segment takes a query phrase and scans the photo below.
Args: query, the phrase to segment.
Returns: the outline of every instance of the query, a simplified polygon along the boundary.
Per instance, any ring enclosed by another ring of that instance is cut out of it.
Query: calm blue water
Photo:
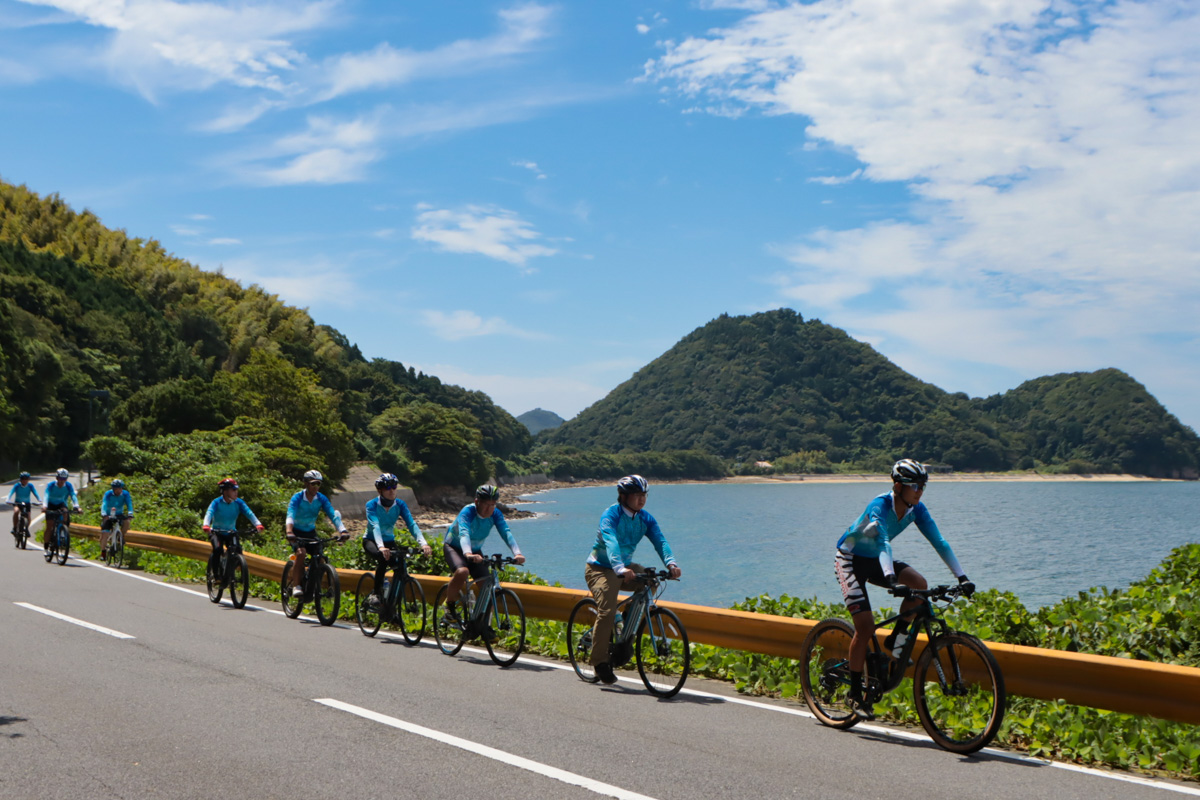
[[[1200,483],[1005,482],[957,483],[931,483],[924,501],[968,573],[981,588],[999,588],[1014,592],[1032,610],[1097,585],[1120,589],[1147,575],[1175,546],[1200,540]],[[790,484],[653,485],[647,507],[662,527],[685,574],[682,582],[669,584],[662,599],[725,607],[747,596],[763,593],[841,601],[832,568],[835,542],[870,500],[888,487],[869,483],[823,484],[817,482]],[[513,522],[513,530],[534,574],[567,587],[584,589],[583,564],[593,544],[600,515],[616,498],[612,487],[560,489],[524,497],[532,502],[521,506],[546,516]],[[896,557],[913,565],[934,583],[954,581],[951,574],[913,525],[892,545]],[[657,555],[648,541],[635,554],[639,563],[658,565]]]

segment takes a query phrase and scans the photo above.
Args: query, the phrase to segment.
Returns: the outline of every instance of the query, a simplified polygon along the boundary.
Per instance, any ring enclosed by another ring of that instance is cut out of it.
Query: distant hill
[[[536,408],[516,417],[517,421],[525,425],[534,436],[543,430],[557,428],[566,421],[555,413],[540,408]]]
[[[962,393],[950,394],[907,373],[870,347],[836,328],[784,309],[747,316],[722,316],[691,333],[604,398],[543,438],[548,444],[621,450],[701,449],[738,461],[769,460],[804,451],[832,462],[885,463],[903,454],[965,470],[998,470],[1042,464],[1070,465],[1075,469],[1169,476],[1195,470],[1200,460],[1200,438],[1171,415],[1137,382],[1118,370],[1042,378],[995,397],[972,400]]]

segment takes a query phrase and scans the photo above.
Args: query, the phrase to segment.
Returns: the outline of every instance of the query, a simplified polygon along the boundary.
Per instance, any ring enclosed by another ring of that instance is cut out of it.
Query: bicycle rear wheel
[[[56,530],[58,541],[58,546],[56,556],[59,565],[65,565],[68,558],[70,547],[70,538],[69,531],[65,525],[60,524]]]
[[[370,602],[369,598],[375,590],[374,577],[372,573],[366,572],[359,579],[356,590],[355,603],[355,616],[362,633],[369,637],[375,636],[382,623],[381,611],[377,603]]]
[[[21,519],[20,528],[18,534],[18,547],[23,550],[27,548],[27,544],[30,534],[27,520]]]
[[[568,657],[578,677],[585,682],[594,683],[598,680],[590,660],[592,656],[594,627],[598,614],[597,602],[592,598],[583,598],[575,605],[569,617],[566,635]]]
[[[484,621],[485,627],[489,621],[495,624],[495,628],[485,628],[483,636],[489,655],[496,664],[502,667],[508,667],[516,662],[523,649],[526,636],[526,618],[522,603],[516,593],[506,588],[498,588],[494,595],[494,613],[489,615],[489,619]],[[502,652],[501,648],[508,651],[507,656]]]
[[[315,602],[317,616],[322,626],[331,626],[336,621],[340,610],[341,593],[339,576],[332,565],[327,563],[317,565],[313,568],[321,570]]]
[[[410,576],[404,579],[403,584],[398,593],[397,600],[396,615],[404,638],[407,644],[414,645],[419,644],[423,637],[426,629],[426,603],[423,587],[415,578]]]
[[[465,590],[452,606],[457,615],[457,619],[448,619],[446,615],[450,609],[446,601],[448,584],[442,586],[436,595],[433,610],[433,625],[435,638],[441,651],[447,655],[455,655],[460,651],[466,640],[465,626],[470,617],[471,607],[466,601],[468,595]]]
[[[963,754],[973,753],[990,743],[1001,726],[1006,708],[1006,692],[1002,675],[993,655],[979,639],[967,634],[952,632],[935,638],[927,645],[916,666],[913,687],[915,704],[920,721],[935,743],[952,752]]]
[[[233,605],[236,609],[242,609],[246,604],[248,596],[248,569],[244,554],[237,553],[228,558],[227,567],[230,572],[229,579],[230,595]]]
[[[220,558],[216,553],[212,553],[208,560],[206,572],[206,582],[208,597],[212,603],[219,603],[222,596],[224,588],[223,577],[220,566]]]
[[[636,659],[639,673],[650,694],[665,698],[673,697],[680,691],[686,679],[690,664],[690,651],[686,631],[677,616],[668,609],[656,607],[650,611],[639,629],[636,647]]]
[[[284,613],[288,617],[294,619],[301,614],[304,603],[303,597],[293,596],[293,588],[296,572],[294,560],[289,560],[284,566],[281,581],[281,601]]]
[[[806,704],[819,721],[828,726],[839,729],[849,729],[861,720],[848,704],[850,688],[849,661],[850,645],[854,631],[847,621],[840,619],[827,619],[818,623],[807,636],[802,647],[800,662],[802,691]]]

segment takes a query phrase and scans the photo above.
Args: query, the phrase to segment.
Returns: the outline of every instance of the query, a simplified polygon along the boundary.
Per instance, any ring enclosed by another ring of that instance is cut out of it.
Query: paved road
[[[449,659],[433,647],[367,639],[355,630],[284,619],[272,604],[240,611],[212,604],[199,592],[72,559],[67,566],[46,565],[39,550],[18,551],[0,543],[0,798],[208,798],[225,794],[256,798],[379,797],[592,798],[602,796],[666,798],[991,798],[1079,800],[1162,798],[1200,791],[1177,784],[1149,785],[995,753],[963,758],[941,750],[917,735],[866,725],[846,733],[824,729],[791,703],[761,703],[738,697],[723,685],[693,679],[675,701],[655,701],[635,679],[604,688],[584,684],[564,665],[528,658],[503,671],[474,649]],[[40,609],[102,627],[107,633],[45,614]]]

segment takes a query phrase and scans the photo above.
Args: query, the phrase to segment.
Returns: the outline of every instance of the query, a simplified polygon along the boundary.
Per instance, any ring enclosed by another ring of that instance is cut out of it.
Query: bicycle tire
[[[580,679],[588,683],[595,683],[599,680],[590,661],[593,645],[594,626],[598,615],[598,606],[593,598],[588,597],[580,600],[574,607],[569,616],[566,636],[567,654],[574,671]]]
[[[300,616],[304,603],[303,597],[297,597],[292,594],[294,559],[285,563],[281,579],[281,601],[284,613],[289,618],[294,619]]]
[[[913,683],[914,700],[920,721],[935,743],[947,750],[960,754],[974,753],[991,742],[1002,724],[1006,708],[1006,693],[1003,677],[994,656],[978,637],[958,632],[951,632],[936,637],[927,644],[916,666]]]
[[[53,531],[48,527],[43,527],[43,555],[46,562],[51,563],[54,559],[56,548],[54,542],[54,538]]]
[[[217,574],[219,562],[219,556],[215,553],[211,553],[207,563],[206,574],[206,582],[208,597],[213,604],[219,603],[223,594],[224,586],[223,575],[219,578]]]
[[[367,637],[374,637],[382,624],[382,614],[378,607],[372,608],[368,600],[370,596],[374,591],[374,577],[372,573],[366,571],[360,578],[357,584],[355,599],[355,616],[361,632]]]
[[[56,557],[59,565],[64,565],[68,559],[70,548],[70,540],[69,529],[60,523],[56,531],[58,542]]]
[[[230,598],[235,609],[241,609],[245,607],[248,598],[249,582],[248,566],[243,553],[236,553],[228,558],[226,569],[230,570],[229,577]]]
[[[22,517],[20,524],[20,528],[18,532],[18,548],[23,550],[27,549],[27,544],[30,534],[27,520]]]
[[[670,698],[678,693],[686,680],[690,664],[690,650],[686,630],[676,615],[668,609],[655,607],[651,610],[639,628],[636,646],[636,659],[639,673],[648,691],[657,697]]]
[[[405,642],[410,645],[418,645],[423,638],[426,628],[426,603],[423,587],[415,578],[408,576],[404,580],[397,597],[396,618],[399,624]]]
[[[341,594],[339,577],[335,568],[331,564],[325,563],[317,566],[320,571],[316,594],[314,602],[318,619],[322,626],[331,626],[336,622],[340,610]]]
[[[435,638],[439,647],[444,654],[452,656],[457,654],[467,639],[463,624],[449,624],[443,618],[446,611],[446,596],[448,592],[448,584],[441,587],[436,595],[433,610],[433,625]],[[460,623],[465,623],[469,618],[470,610],[466,601],[468,594],[464,591],[454,605],[458,612]]]
[[[850,689],[849,662],[850,645],[855,629],[844,619],[832,618],[823,620],[813,627],[803,644],[799,661],[802,693],[810,710],[822,724],[840,730],[851,728],[862,719],[850,708],[847,700]]]
[[[115,528],[110,537],[107,562],[109,566],[118,569],[122,568],[124,549],[124,540],[119,526]]]
[[[484,635],[485,644],[491,658],[498,666],[507,667],[515,663],[523,650],[526,637],[526,616],[519,596],[508,588],[497,588],[494,594],[494,613],[487,615],[497,624],[497,628],[492,630],[491,635]],[[498,652],[499,647],[507,648],[509,655],[505,656]]]

